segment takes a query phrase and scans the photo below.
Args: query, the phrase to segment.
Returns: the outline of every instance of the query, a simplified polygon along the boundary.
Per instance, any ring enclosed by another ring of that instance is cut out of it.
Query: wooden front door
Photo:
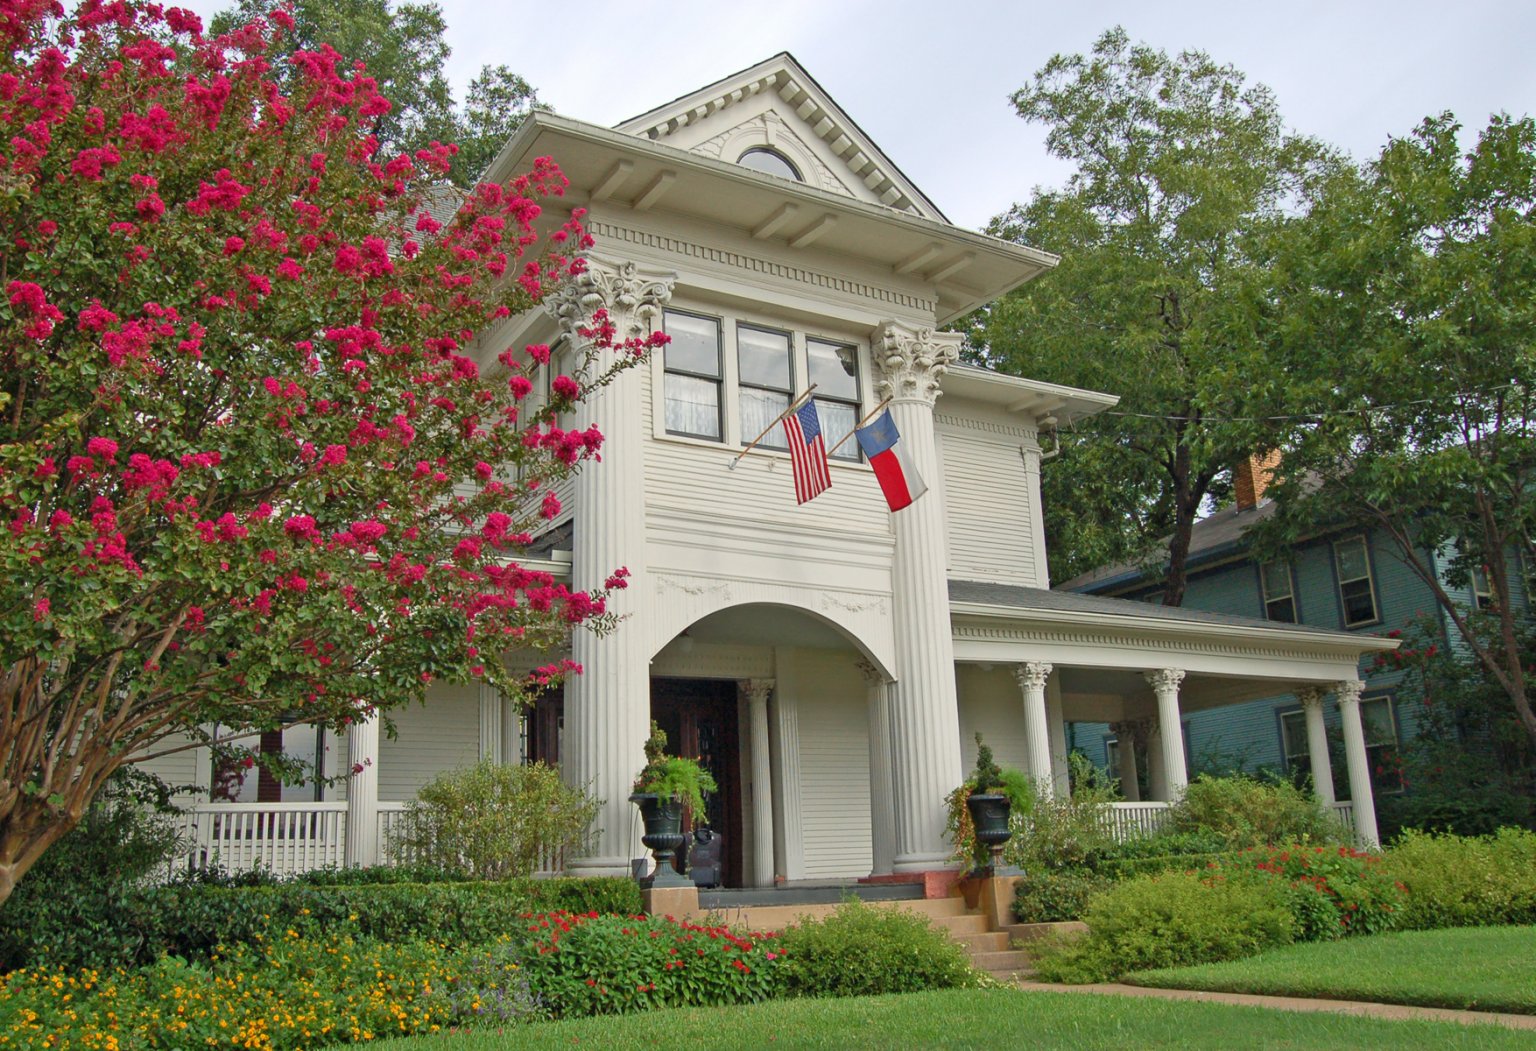
[[[712,774],[720,790],[706,799],[707,825],[724,836],[724,885],[742,887],[744,876],[744,855],[737,688],[735,681],[678,679],[653,679],[651,685],[651,716],[667,734],[669,753],[698,759]]]

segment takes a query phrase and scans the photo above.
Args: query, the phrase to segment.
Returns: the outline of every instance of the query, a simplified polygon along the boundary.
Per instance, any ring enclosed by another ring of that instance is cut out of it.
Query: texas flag
[[[927,487],[904,449],[899,443],[900,436],[889,411],[887,409],[875,422],[856,430],[857,441],[874,470],[891,511],[897,511],[909,505],[926,491]]]

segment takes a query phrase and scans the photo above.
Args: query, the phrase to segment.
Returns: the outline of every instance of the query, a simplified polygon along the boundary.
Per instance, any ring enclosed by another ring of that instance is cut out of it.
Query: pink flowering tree
[[[68,15],[51,0],[0,0],[0,227],[0,514],[5,542],[0,549],[0,900],[122,765],[174,749],[208,744],[238,756],[257,734],[300,721],[341,729],[359,713],[421,700],[431,681],[484,679],[515,696],[573,669],[548,658],[533,676],[508,674],[504,653],[562,649],[571,630],[605,628],[604,593],[575,593],[514,559],[542,522],[560,513],[550,487],[600,450],[600,434],[559,429],[555,414],[612,377],[591,359],[548,383],[551,399],[535,411],[526,400],[549,361],[548,348],[481,345],[476,337],[499,319],[535,307],[548,287],[581,268],[581,212],[554,213],[565,179],[548,160],[506,185],[481,185],[453,212],[440,189],[453,147],[379,157],[370,130],[390,107],[364,72],[328,49],[296,52],[274,68],[289,21],[283,13],[212,40],[190,13],[133,2],[88,0]],[[611,329],[600,316],[592,321],[598,344]]]

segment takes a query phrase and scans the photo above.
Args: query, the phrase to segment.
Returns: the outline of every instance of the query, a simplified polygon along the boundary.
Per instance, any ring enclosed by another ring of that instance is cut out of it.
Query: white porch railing
[[[258,868],[282,875],[341,865],[344,859],[346,802],[295,802],[291,803],[198,803],[184,811],[183,834],[188,843],[183,867],[202,868],[216,864],[231,872]]]
[[[1354,810],[1352,801],[1335,802],[1331,806],[1332,814],[1352,836],[1356,835],[1356,828],[1354,818]]]
[[[1108,804],[1101,817],[1103,824],[1117,842],[1121,842],[1154,834],[1161,829],[1167,820],[1168,806],[1167,802],[1116,802]]]

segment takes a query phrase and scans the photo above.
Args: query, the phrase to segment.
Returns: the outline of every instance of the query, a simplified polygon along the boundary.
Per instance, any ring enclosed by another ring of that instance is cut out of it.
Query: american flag
[[[809,400],[795,412],[787,415],[782,422],[791,457],[797,504],[805,504],[831,486],[826,447],[814,401]]]

